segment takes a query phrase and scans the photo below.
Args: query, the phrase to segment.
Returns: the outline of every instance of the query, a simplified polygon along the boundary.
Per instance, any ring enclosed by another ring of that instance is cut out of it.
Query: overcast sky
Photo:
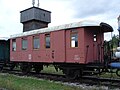
[[[48,10],[52,12],[51,14],[52,18],[51,20],[51,24],[49,24],[50,27],[53,26],[69,23],[76,22],[83,20],[92,20],[105,22],[109,24],[114,28],[114,33],[112,34],[118,34],[118,30],[117,32],[118,26],[117,19],[120,14],[120,0],[39,0],[40,2],[40,8]],[[22,24],[20,22],[20,11],[21,11],[30,7],[32,7],[32,0],[0,0],[0,37],[8,37],[13,34],[20,33],[22,32],[22,28],[23,28]],[[110,34],[108,35],[107,33],[106,38],[106,39],[109,38]],[[35,1],[36,5],[38,0]]]

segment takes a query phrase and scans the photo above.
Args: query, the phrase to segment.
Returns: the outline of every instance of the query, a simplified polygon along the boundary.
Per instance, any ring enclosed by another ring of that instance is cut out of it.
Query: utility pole
[[[119,38],[118,46],[120,47],[120,15],[118,18],[118,26]]]

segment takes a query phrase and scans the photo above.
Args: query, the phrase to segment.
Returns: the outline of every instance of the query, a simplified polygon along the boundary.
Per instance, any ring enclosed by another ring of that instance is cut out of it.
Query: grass
[[[42,71],[40,72],[47,73],[58,74],[63,75],[63,72],[62,71],[58,69],[58,73],[52,65],[49,66],[47,67],[48,66],[44,66]]]
[[[77,87],[67,86],[60,83],[57,83],[45,80],[40,80],[40,79],[38,80],[37,78],[25,77],[19,77],[14,75],[6,74],[0,74],[0,86],[1,88],[5,88],[9,90],[81,90],[81,89]]]
[[[44,80],[32,77],[22,77],[8,74],[4,74],[0,73],[0,88],[6,88],[8,90],[84,90],[81,86],[81,88],[79,87],[69,86],[59,83],[53,82],[55,81]],[[49,67],[44,66],[44,70],[42,70],[42,72],[49,73],[54,73],[63,74],[61,70],[60,69],[57,73],[54,67],[52,66],[47,66]],[[107,78],[111,77],[111,73],[106,73],[99,76],[106,78],[104,77],[109,77]],[[98,90],[94,88],[93,89],[87,88],[87,90]],[[112,76],[113,74],[113,77],[117,77],[113,72]]]
[[[116,75],[116,69],[112,69],[110,72],[110,69],[108,74],[108,72],[104,73],[101,73],[100,77],[107,78],[120,78],[120,77]],[[113,73],[110,73],[111,72]]]
[[[13,75],[8,74],[4,74],[0,73],[0,88],[6,88],[8,90],[84,90],[84,89],[79,87],[69,86],[59,83],[53,82],[55,81],[44,80],[32,77],[21,77]],[[44,66],[44,70],[43,68],[42,72],[47,73],[63,74],[61,70],[57,70],[59,71],[57,73],[55,69],[53,66],[47,66],[49,67]],[[100,75],[100,77],[109,78],[111,77],[111,73],[107,73]],[[117,78],[116,74],[114,73],[113,72],[112,77]],[[94,88],[92,89],[89,90],[98,90]]]
[[[47,73],[58,74],[63,75],[63,72],[60,70],[58,70],[58,73],[52,65],[49,66],[47,67],[48,66],[44,66],[43,70],[40,72]],[[120,77],[117,76],[115,72],[117,71],[115,70],[117,69],[111,69],[113,70],[111,71],[115,73],[110,73],[111,72],[107,73],[102,73],[100,76],[100,77],[107,78],[120,78]],[[109,71],[110,71],[110,70],[109,69]]]
[[[63,72],[62,71],[58,69],[58,71],[56,71],[53,65],[48,65],[50,66],[43,66],[43,70],[40,72],[44,73],[48,73],[57,74],[63,75]],[[16,70],[20,70],[20,67],[15,67]]]

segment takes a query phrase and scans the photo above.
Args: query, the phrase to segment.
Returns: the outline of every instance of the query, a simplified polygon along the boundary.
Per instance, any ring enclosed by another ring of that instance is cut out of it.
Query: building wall
[[[23,26],[23,32],[24,32],[36,29],[44,28],[48,27],[48,23],[44,22],[36,21],[37,20],[33,20],[31,21],[25,22]]]

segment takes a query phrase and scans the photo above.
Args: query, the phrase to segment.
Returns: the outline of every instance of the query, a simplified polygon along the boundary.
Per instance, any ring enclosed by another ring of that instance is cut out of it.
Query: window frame
[[[23,37],[25,38],[22,38],[22,43],[21,41],[22,45],[22,50],[27,50],[28,48],[28,41],[27,37]],[[23,48],[23,40],[26,40],[27,41],[27,45],[26,48]]]
[[[51,47],[51,37],[50,33],[46,34],[45,35],[45,47],[46,49],[50,49]],[[49,37],[49,47],[47,47],[47,45],[46,38]]]
[[[40,37],[39,35],[35,35],[37,36],[33,36],[33,49],[36,50],[40,49]],[[39,44],[38,42],[39,46],[38,48],[36,48],[34,46],[35,46],[34,41],[35,39],[39,39]]]
[[[71,30],[70,35],[70,47],[73,48],[78,48],[79,46],[79,38],[78,40],[79,35],[77,30]],[[74,44],[74,46],[72,46],[72,39],[73,41],[72,36],[73,35],[76,34],[77,36],[77,47],[75,43],[76,43],[76,36],[74,40],[75,41]]]
[[[17,49],[16,39],[12,39],[12,52],[13,50],[15,52]],[[15,43],[15,47],[13,46],[14,44],[13,43]]]
[[[97,42],[97,34],[93,34],[93,41],[96,42]]]

